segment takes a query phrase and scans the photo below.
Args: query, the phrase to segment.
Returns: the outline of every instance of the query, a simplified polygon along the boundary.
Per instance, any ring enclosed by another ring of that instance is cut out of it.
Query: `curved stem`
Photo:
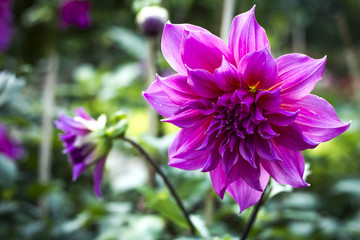
[[[241,236],[240,240],[246,240],[247,236],[249,233],[251,229],[251,228],[255,221],[257,216],[257,214],[261,206],[265,203],[266,199],[265,194],[265,189],[260,199],[256,205],[254,207],[249,220]]]
[[[151,158],[149,154],[137,143],[132,140],[125,137],[122,137],[123,140],[129,143],[137,149],[149,163],[153,166],[156,171],[162,178],[170,191],[171,194],[174,198],[177,204],[180,208],[183,213],[184,216],[189,225],[192,234],[195,235],[195,228],[193,224],[190,219],[190,217],[183,204],[176,192],[175,189],[165,174],[155,160]]]

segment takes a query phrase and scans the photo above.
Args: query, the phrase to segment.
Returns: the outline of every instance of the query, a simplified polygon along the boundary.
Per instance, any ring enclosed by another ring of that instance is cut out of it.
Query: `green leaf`
[[[177,204],[175,202],[167,191],[163,190],[159,192],[156,192],[150,188],[146,187],[139,189],[141,193],[145,196],[146,200],[146,206],[152,209],[157,211],[166,218],[171,221],[179,227],[189,229],[189,227],[186,220]]]
[[[130,55],[137,59],[143,59],[145,58],[148,51],[147,50],[148,46],[144,38],[141,37],[134,32],[128,29],[120,27],[114,27],[109,30],[108,35],[111,39],[120,45],[120,47]]]

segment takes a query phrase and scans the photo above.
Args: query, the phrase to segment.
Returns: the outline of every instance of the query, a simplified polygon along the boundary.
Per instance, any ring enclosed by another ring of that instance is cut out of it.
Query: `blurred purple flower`
[[[61,114],[58,120],[55,121],[55,126],[63,132],[65,132],[59,136],[64,145],[64,149],[63,153],[68,155],[73,168],[73,180],[75,181],[83,171],[91,165],[95,164],[93,173],[94,181],[94,191],[99,198],[101,198],[101,184],[104,168],[105,161],[111,146],[111,144],[105,136],[105,130],[106,119],[104,115],[101,116],[96,120],[90,117],[84,109],[80,108],[74,110],[77,116],[73,118]]]
[[[90,6],[89,2],[85,0],[64,0],[61,4],[61,20],[60,27],[65,28],[66,28],[70,25],[73,25],[80,28],[85,28],[89,27],[90,23],[90,18],[89,14]]]
[[[12,0],[0,0],[0,51],[4,51],[7,50],[10,45],[11,35],[12,37],[13,32],[12,19],[11,6]]]
[[[345,131],[351,123],[342,123],[338,118],[333,107],[325,100],[310,93],[323,74],[326,58],[314,59],[302,54],[288,54],[274,59],[270,53],[270,45],[264,29],[256,22],[254,6],[251,10],[237,16],[233,20],[227,45],[220,39],[201,27],[188,24],[165,24],[161,46],[164,57],[177,74],[164,78],[157,76],[157,80],[143,93],[146,100],[169,122],[181,128],[171,145],[169,151],[169,165],[186,170],[200,169],[204,172],[210,172],[213,188],[222,199],[226,191],[240,205],[240,212],[258,202],[269,180],[269,175],[279,183],[290,185],[295,188],[308,186],[303,178],[304,170],[304,161],[301,150],[314,148],[320,143],[330,140]]]
[[[23,155],[23,148],[21,144],[10,136],[5,125],[0,124],[0,154],[4,155],[10,159],[12,160],[16,160],[20,159]]]

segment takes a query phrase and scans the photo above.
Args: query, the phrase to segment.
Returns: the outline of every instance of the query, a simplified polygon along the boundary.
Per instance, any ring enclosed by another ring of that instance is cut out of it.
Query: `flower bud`
[[[155,6],[151,6],[149,7],[145,7],[141,9],[136,18],[138,24],[143,34],[150,37],[154,37],[160,34],[162,31],[165,24],[168,19],[168,13],[166,9],[161,7]]]

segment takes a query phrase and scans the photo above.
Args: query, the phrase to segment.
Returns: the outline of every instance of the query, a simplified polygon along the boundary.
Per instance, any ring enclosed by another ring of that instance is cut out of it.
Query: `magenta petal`
[[[169,151],[169,166],[175,167],[187,170],[195,170],[201,168],[205,165],[208,155],[209,151],[201,151],[197,150],[202,144],[207,136],[204,132],[205,132],[208,126],[209,122],[207,119],[199,120],[198,124],[190,128],[186,128],[182,129],[178,133],[170,146]]]
[[[73,175],[72,178],[73,181],[77,180],[77,178],[81,175],[84,170],[86,170],[87,166],[86,166],[85,162],[81,162],[74,164],[72,170]]]
[[[241,178],[246,181],[247,184],[252,188],[259,191],[263,191],[264,189],[261,185],[260,180],[259,182],[260,174],[260,169],[259,167],[255,168],[252,166],[245,160],[240,157],[240,158],[232,168],[229,174],[228,175],[228,182],[229,184]],[[256,162],[259,163],[259,161],[257,158]]]
[[[272,112],[278,110],[281,104],[280,93],[281,92],[280,89],[275,89],[277,90],[265,91],[259,91],[259,92],[256,96],[255,101],[257,104],[257,106]]]
[[[260,124],[258,128],[258,132],[261,137],[261,138],[266,139],[270,139],[279,135],[275,132],[273,130],[271,127],[271,126],[268,121],[267,121],[260,123]]]
[[[161,49],[164,56],[166,60],[173,69],[180,74],[186,75],[187,71],[182,61],[180,53],[180,49],[184,30],[186,29],[190,31],[197,31],[209,33],[208,31],[200,27],[188,24],[173,24],[167,23],[164,28],[162,38],[161,45]]]
[[[91,120],[92,118],[85,110],[84,108],[78,108],[73,111],[77,114],[76,115],[82,118],[87,120]]]
[[[275,141],[279,144],[291,150],[298,151],[302,151],[302,150],[315,148],[319,143],[318,142],[314,142],[312,141],[304,135],[303,134],[301,129],[298,124],[294,123],[290,125],[285,127],[278,127],[274,125],[272,127],[275,132],[279,134],[279,136],[274,138]]]
[[[232,183],[227,187],[227,191],[229,194],[235,201],[239,206],[240,208],[240,213],[244,210],[251,206],[255,204],[260,200],[261,196],[263,193],[262,191],[258,191],[249,186],[246,182],[246,181],[241,178],[239,178],[239,179]],[[262,168],[261,167],[261,172],[259,180],[261,185],[261,188],[264,189],[268,183],[269,179],[269,174]]]
[[[266,47],[261,50],[252,52],[246,55],[241,61],[239,65],[239,69],[242,76],[242,84],[248,87],[258,89],[267,89],[273,86],[277,78],[277,65],[275,59],[271,55],[268,49]]]
[[[98,198],[102,198],[101,191],[101,184],[103,176],[105,162],[106,158],[105,157],[101,159],[96,163],[96,164],[93,171],[94,183],[94,191]]]
[[[212,74],[205,70],[199,69],[193,70],[189,68],[188,69],[188,83],[189,85],[199,96],[207,98],[212,98],[220,96],[222,91],[218,88],[214,81],[214,78]]]
[[[254,167],[256,167],[255,160],[255,149],[254,138],[252,134],[245,139],[241,139],[239,146],[239,151],[242,157],[247,161]]]
[[[210,100],[206,99],[202,98],[204,99],[195,100],[186,102],[185,104],[181,106],[181,108],[177,110],[174,114],[177,114],[190,109],[194,109],[198,110],[201,114],[206,115],[210,115],[214,113],[215,111],[212,104],[214,103]]]
[[[162,89],[160,86],[158,81],[154,81],[150,86],[143,94],[144,98],[152,105],[159,114],[165,117],[169,117],[180,107],[174,103],[169,99],[167,95]]]
[[[278,78],[275,85],[281,88],[281,97],[283,101],[288,101],[294,99],[300,99],[304,97],[310,93],[313,89],[315,85],[322,77],[325,66],[326,61],[326,57],[319,59],[313,59],[303,54],[296,54],[290,54],[284,55],[276,59],[278,67]]]
[[[200,98],[191,88],[188,84],[187,82],[187,78],[188,77],[177,74],[171,76],[163,78],[157,75],[157,81],[162,90],[165,92],[170,100],[177,105],[181,106],[188,101],[195,100]]]
[[[175,114],[170,117],[161,121],[166,122],[168,122],[173,124],[181,128],[188,128],[193,126],[198,123],[198,121],[204,118],[205,117],[199,110],[195,109],[188,109],[190,110],[183,111],[177,114]]]
[[[210,171],[210,175],[212,184],[214,191],[218,194],[221,199],[223,199],[226,189],[228,185],[227,176],[224,171],[222,165],[221,161],[219,161],[218,166],[212,171]]]
[[[237,150],[235,148],[235,151],[231,151],[230,149],[226,149],[223,154],[222,162],[222,166],[224,171],[227,176],[229,175],[229,173],[233,167],[239,159],[240,154],[239,154]]]
[[[221,65],[223,55],[227,61],[233,63],[233,57],[225,43],[221,39],[214,35],[210,33],[202,32],[198,32],[185,30],[180,50],[183,63],[192,69],[202,69],[206,70],[211,73],[213,73],[215,69]]]
[[[223,57],[221,66],[215,70],[214,75],[216,85],[221,89],[225,91],[232,91],[239,87],[240,86],[240,82],[237,69],[236,67],[226,61],[225,57]]]
[[[309,95],[297,101],[292,103],[290,107],[286,107],[293,111],[300,110],[299,114],[295,121],[301,128],[304,134],[305,135],[312,140],[318,142],[324,142],[329,140],[337,136],[342,133],[350,127],[350,123],[345,123],[340,121],[333,107],[326,100],[315,95]]]
[[[272,113],[268,114],[265,114],[265,116],[271,124],[274,124],[280,126],[287,126],[293,123],[296,119],[298,115],[299,111],[293,112],[286,111],[281,109],[278,109],[277,112]]]
[[[256,152],[260,157],[261,158],[270,161],[278,161],[280,160],[278,156],[276,155],[272,142],[269,140],[264,139],[259,136],[260,135],[255,135],[255,144]]]
[[[270,175],[274,179],[281,184],[290,185],[295,188],[304,187],[308,186],[308,185],[303,178],[305,163],[301,152],[297,151],[293,151],[279,145],[274,144],[274,148],[277,154],[282,161],[278,161],[274,162],[274,161],[261,160],[261,164]]]
[[[200,171],[204,172],[213,171],[218,165],[222,158],[217,148],[219,147],[217,146],[215,146],[215,147],[211,153],[210,153],[208,158],[202,170]]]
[[[85,134],[89,133],[89,129],[81,122],[75,120],[63,114],[60,114],[59,116],[59,120],[55,120],[54,122],[56,127],[64,132],[71,132],[72,134],[81,135],[87,135]]]
[[[229,36],[229,47],[234,56],[236,63],[238,64],[244,56],[251,52],[263,49],[266,46],[270,52],[270,45],[268,40],[266,34],[265,30],[257,23],[255,16],[255,5],[251,10],[235,17],[232,23]]]

